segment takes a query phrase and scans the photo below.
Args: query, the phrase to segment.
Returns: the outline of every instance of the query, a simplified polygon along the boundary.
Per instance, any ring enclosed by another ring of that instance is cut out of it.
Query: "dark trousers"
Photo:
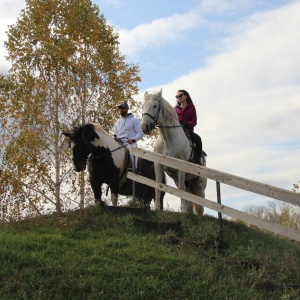
[[[200,162],[201,157],[202,153],[202,141],[200,136],[194,132],[190,132],[190,137],[191,135],[192,142],[194,142],[196,146],[196,151],[195,151],[196,153],[195,154],[196,160]]]

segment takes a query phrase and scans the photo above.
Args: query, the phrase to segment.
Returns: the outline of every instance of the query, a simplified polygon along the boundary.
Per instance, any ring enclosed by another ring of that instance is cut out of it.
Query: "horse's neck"
[[[97,132],[100,138],[99,139],[95,139],[93,143],[94,143],[95,146],[98,146],[108,148],[110,151],[118,147],[119,146],[118,144],[110,135],[101,133],[102,132]]]
[[[95,152],[96,150],[96,157],[97,155],[97,148],[99,147],[103,149],[104,149],[104,153],[106,153],[110,152],[116,167],[120,169],[120,174],[123,174],[123,172],[126,167],[126,158],[127,154],[126,149],[124,146],[120,146],[120,144],[115,141],[113,137],[108,134],[104,134],[100,132],[97,132],[98,136],[99,134],[99,139],[95,139],[93,143],[96,147]],[[108,156],[103,155],[104,159]]]
[[[174,116],[165,116],[162,114],[160,118],[158,123],[160,132],[161,137],[165,145],[165,149],[164,152],[172,156],[183,159],[188,159],[190,155],[191,150],[190,143],[181,126],[177,118],[177,115],[173,117]],[[173,109],[173,107],[166,107],[164,102],[162,109],[167,115],[172,113],[168,111]]]
[[[175,146],[180,138],[180,134],[181,128],[178,127],[174,128],[167,128],[161,127],[160,129],[160,133],[162,137],[162,138],[167,146]],[[167,125],[160,125],[163,126],[169,126]]]
[[[189,159],[191,152],[191,150],[190,143],[183,130],[181,127],[169,128],[160,127],[160,133],[162,140],[164,143],[164,149],[162,152],[166,154],[180,159],[187,160]],[[161,125],[164,126],[168,126],[166,125]]]

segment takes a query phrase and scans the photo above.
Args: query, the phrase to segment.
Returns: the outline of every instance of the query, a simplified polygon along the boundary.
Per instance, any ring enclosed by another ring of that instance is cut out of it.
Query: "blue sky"
[[[204,67],[208,58],[222,51],[226,45],[225,39],[236,33],[240,25],[247,21],[248,17],[257,13],[262,13],[279,7],[289,1],[217,1],[213,0],[205,1],[194,0],[186,1],[161,1],[157,0],[151,1],[140,0],[124,1],[94,1],[98,5],[110,24],[120,33],[121,51],[132,61],[140,64],[142,81],[140,88],[146,88],[152,85],[163,84],[178,77],[180,74],[190,72]]]
[[[128,61],[140,65],[142,82],[139,84],[140,92],[136,97],[141,100],[145,91],[155,91],[162,88],[164,98],[175,105],[175,94],[178,89],[186,89],[190,93],[197,108],[198,120],[196,131],[202,137],[205,151],[208,153],[207,166],[218,170],[290,190],[300,179],[300,50],[300,1],[252,0],[132,0],[105,0],[92,2],[99,6],[107,21],[119,35],[121,53],[126,55]],[[25,4],[25,0],[0,0],[0,72],[5,73],[10,65],[4,59],[3,41],[7,38],[4,33],[8,24],[13,24]],[[249,204],[263,204],[270,199],[221,185],[222,199],[224,203],[240,209]],[[206,198],[216,200],[215,182],[209,181]],[[179,210],[179,199],[168,197],[169,206],[175,210]]]

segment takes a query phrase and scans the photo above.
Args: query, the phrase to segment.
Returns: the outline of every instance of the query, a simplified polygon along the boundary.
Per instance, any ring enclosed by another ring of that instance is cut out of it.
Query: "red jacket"
[[[187,124],[189,131],[192,132],[194,131],[194,128],[197,124],[197,115],[196,110],[194,104],[190,103],[183,108],[176,106],[174,108],[178,116],[178,120],[183,126],[183,124]]]

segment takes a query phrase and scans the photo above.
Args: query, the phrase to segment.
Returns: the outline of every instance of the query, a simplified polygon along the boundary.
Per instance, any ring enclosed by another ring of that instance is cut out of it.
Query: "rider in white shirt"
[[[116,139],[123,141],[121,142],[127,146],[125,147],[129,150],[131,146],[136,147],[137,147],[137,141],[141,139],[144,135],[141,129],[141,125],[139,120],[132,114],[134,113],[128,113],[129,108],[128,103],[124,102],[119,105],[118,106],[120,112],[121,118],[117,120],[114,126],[114,135]],[[135,161],[135,169],[137,169],[137,158]],[[131,154],[131,158],[133,161],[133,158]]]

